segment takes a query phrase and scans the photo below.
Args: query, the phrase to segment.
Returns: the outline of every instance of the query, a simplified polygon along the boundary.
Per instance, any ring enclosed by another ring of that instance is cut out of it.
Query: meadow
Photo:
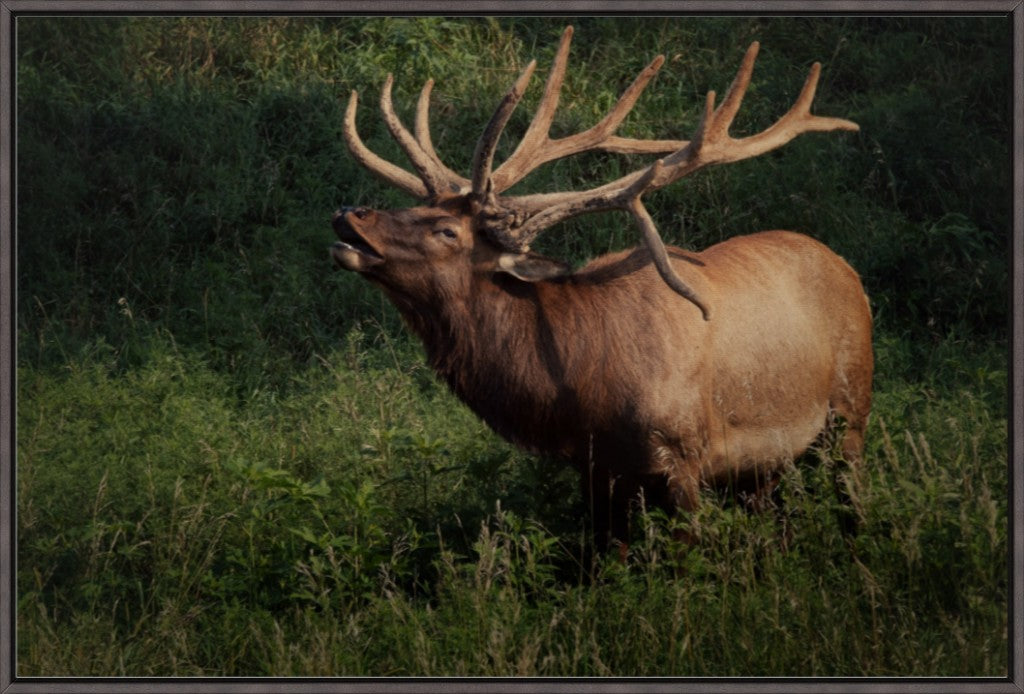
[[[332,271],[330,213],[342,203],[397,208],[413,202],[360,170],[343,145],[340,126],[349,91],[360,91],[359,131],[372,150],[402,161],[374,107],[386,73],[396,74],[395,103],[408,124],[422,82],[433,77],[433,140],[446,163],[464,173],[490,111],[529,59],[546,70],[566,21],[558,18],[21,17],[17,26],[17,676],[169,676],[1006,676],[1008,664],[1008,369],[1010,189],[1010,22],[993,17],[579,18],[554,135],[572,133],[597,122],[637,72],[658,52],[668,60],[622,127],[627,136],[688,139],[708,89],[723,92],[752,39],[763,47],[735,131],[752,134],[787,110],[813,61],[824,63],[815,112],[857,121],[861,132],[806,135],[770,155],[701,173],[644,199],[666,241],[696,250],[738,234],[780,227],[811,234],[845,257],[862,276],[875,315],[875,401],[862,467],[839,476],[862,523],[849,543],[836,523],[831,450],[793,465],[783,477],[780,512],[751,515],[710,495],[691,518],[641,514],[625,564],[588,552],[589,521],[573,472],[558,461],[524,454],[495,436],[434,378],[417,343],[380,292],[351,273]],[[576,263],[639,242],[626,214],[572,219],[539,239],[537,250]],[[642,159],[595,153],[548,165],[523,182],[521,190],[582,189],[620,175]],[[498,152],[509,154],[539,98],[541,78],[536,77]],[[700,544],[684,549],[671,539],[680,523],[697,532]]]

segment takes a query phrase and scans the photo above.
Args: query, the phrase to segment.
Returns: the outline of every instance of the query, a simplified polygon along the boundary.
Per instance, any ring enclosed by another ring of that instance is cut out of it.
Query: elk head
[[[532,253],[507,250],[480,238],[472,209],[465,197],[456,196],[437,200],[430,206],[394,211],[378,211],[363,207],[354,208],[344,207],[334,213],[332,223],[339,240],[334,244],[332,255],[339,266],[362,274],[381,285],[393,295],[415,297],[428,301],[466,295],[473,273],[503,272],[525,281],[536,281],[568,274],[568,266]]]
[[[643,194],[669,184],[704,167],[753,157],[781,146],[804,132],[859,129],[848,120],[815,116],[810,113],[821,66],[815,63],[793,107],[774,124],[758,134],[736,140],[728,132],[747,89],[759,46],[756,41],[748,49],[737,74],[722,103],[716,106],[715,91],[707,94],[703,114],[691,140],[642,140],[618,137],[614,133],[665,60],[658,55],[625,90],[609,113],[590,130],[554,140],[548,134],[559,100],[573,29],[565,28],[539,107],[515,152],[497,168],[493,168],[496,145],[506,123],[522,97],[537,62],[531,62],[503,98],[477,142],[468,179],[445,167],[433,148],[427,117],[433,81],[428,80],[420,93],[413,132],[408,131],[396,114],[391,101],[392,75],[387,76],[379,103],[387,128],[408,157],[415,174],[386,161],[366,148],[355,129],[357,93],[353,91],[345,114],[344,135],[349,150],[364,167],[388,183],[425,202],[425,206],[394,212],[345,207],[336,212],[332,223],[339,238],[331,253],[337,265],[363,274],[398,293],[458,292],[474,271],[503,272],[529,282],[548,279],[567,273],[566,265],[529,253],[529,246],[539,233],[563,220],[580,214],[616,209],[628,210],[636,221],[658,273],[671,288],[698,307],[707,321],[711,308],[673,271],[662,239],[641,201]],[[609,183],[589,190],[512,196],[502,194],[543,163],[589,150],[602,150],[618,153],[665,155],[649,165]]]

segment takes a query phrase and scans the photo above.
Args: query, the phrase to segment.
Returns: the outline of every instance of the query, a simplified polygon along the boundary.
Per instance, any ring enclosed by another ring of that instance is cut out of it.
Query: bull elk
[[[523,93],[537,63],[531,62],[501,101],[476,144],[469,179],[452,171],[436,156],[427,122],[432,79],[421,89],[412,133],[403,125],[392,106],[390,74],[379,99],[384,122],[415,170],[414,174],[377,156],[362,143],[356,128],[357,92],[351,94],[342,128],[348,148],[362,167],[423,202],[422,206],[393,211],[343,206],[331,220],[338,239],[330,250],[335,264],[379,285],[423,343],[429,363],[460,399],[501,436],[530,451],[564,457],[580,470],[584,497],[590,502],[596,547],[626,542],[631,502],[639,496],[670,511],[695,509],[702,486],[738,485],[763,498],[787,462],[802,454],[838,415],[847,423],[840,444],[848,461],[859,460],[870,407],[873,362],[870,307],[857,274],[837,255],[809,236],[783,231],[768,231],[730,239],[697,253],[665,246],[641,201],[642,196],[707,166],[750,158],[780,147],[801,133],[859,129],[853,122],[810,114],[821,64],[815,63],[793,107],[765,131],[738,139],[728,133],[749,83],[759,44],[752,43],[725,98],[716,106],[715,92],[708,93],[700,121],[690,141],[630,139],[613,134],[664,61],[659,55],[637,77],[606,116],[589,130],[558,139],[548,136],[565,72],[572,26],[562,36],[540,104],[517,149],[495,169],[493,159],[500,134]],[[627,209],[641,230],[644,246],[599,257],[577,271],[528,250],[541,231],[577,214]],[[543,163],[589,150],[662,156],[649,165],[591,190],[510,196],[502,194]]]

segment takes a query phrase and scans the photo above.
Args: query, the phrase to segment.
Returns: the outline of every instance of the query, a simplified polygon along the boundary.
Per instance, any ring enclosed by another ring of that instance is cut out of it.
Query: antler
[[[658,55],[634,80],[605,117],[588,130],[553,141],[549,134],[564,77],[573,27],[564,30],[540,104],[528,129],[513,154],[493,172],[493,157],[502,131],[524,92],[537,63],[531,62],[503,98],[478,141],[473,158],[471,179],[463,178],[446,167],[436,155],[429,135],[428,110],[432,79],[423,86],[417,106],[415,137],[404,128],[391,106],[391,74],[386,79],[380,103],[388,129],[411,161],[417,176],[378,157],[364,146],[355,130],[356,92],[351,93],[343,131],[350,150],[360,163],[386,181],[420,199],[436,199],[447,192],[471,197],[478,226],[497,244],[509,250],[524,251],[538,234],[563,220],[584,213],[615,209],[628,210],[637,222],[659,274],[670,287],[699,307],[707,320],[710,310],[673,270],[661,238],[640,197],[707,166],[751,158],[782,146],[801,133],[839,130],[856,131],[860,128],[850,120],[813,116],[810,111],[820,73],[820,63],[814,63],[796,102],[776,123],[758,134],[736,140],[728,133],[749,84],[759,45],[752,42],[722,103],[715,108],[716,92],[708,92],[702,117],[691,140],[643,140],[619,137],[614,134],[665,59]],[[542,164],[553,160],[596,149],[619,153],[667,155],[646,167],[591,190],[516,196],[499,195]]]
[[[366,148],[358,134],[355,123],[358,94],[352,90],[343,125],[343,132],[348,148],[359,163],[385,181],[419,199],[430,199],[439,197],[443,193],[466,193],[470,182],[452,171],[442,163],[436,154],[429,133],[429,98],[434,80],[427,80],[418,99],[414,137],[404,126],[394,110],[391,97],[393,77],[390,73],[386,77],[380,100],[380,106],[386,126],[393,137],[405,153],[417,172],[417,176],[381,158]]]
[[[721,105],[715,108],[716,93],[712,91],[707,94],[703,115],[692,139],[670,155],[646,167],[605,185],[586,191],[522,197],[513,204],[530,218],[516,230],[516,239],[527,246],[537,234],[562,220],[583,213],[609,209],[630,209],[633,200],[652,190],[660,188],[709,165],[731,162],[754,157],[782,146],[801,133],[837,130],[858,131],[860,126],[848,120],[815,116],[810,111],[820,73],[820,63],[814,63],[797,100],[786,114],[770,127],[758,134],[740,139],[733,138],[728,131],[738,111],[749,82],[760,45],[755,41],[747,50],[740,68]]]

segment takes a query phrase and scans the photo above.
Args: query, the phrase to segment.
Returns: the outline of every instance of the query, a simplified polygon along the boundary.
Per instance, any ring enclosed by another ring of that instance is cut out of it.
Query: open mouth
[[[339,239],[332,245],[331,254],[336,264],[351,270],[360,270],[384,262],[383,256],[345,220],[344,215],[340,215],[333,220],[333,226]]]

